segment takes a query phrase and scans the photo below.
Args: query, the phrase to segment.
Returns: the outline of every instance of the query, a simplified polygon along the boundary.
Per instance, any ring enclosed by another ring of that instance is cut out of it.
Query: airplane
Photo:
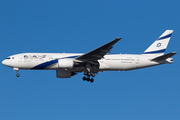
[[[84,54],[76,53],[26,53],[16,54],[8,57],[4,60],[2,62],[4,65],[12,68],[17,72],[16,76],[18,77],[20,76],[19,71],[19,69],[36,70],[56,70],[56,74],[57,78],[70,78],[80,72],[84,72],[84,74],[83,81],[87,81],[93,83],[94,81],[93,76],[94,78],[96,73],[107,71],[125,71],[132,70],[149,67],[173,62],[173,58],[169,58],[171,57],[176,54],[177,54],[177,52],[173,52],[166,54],[164,54],[170,39],[173,32],[173,30],[166,30],[160,37],[141,54],[110,54],[110,50],[114,47],[112,46],[117,43],[121,38],[117,38],[104,45]]]

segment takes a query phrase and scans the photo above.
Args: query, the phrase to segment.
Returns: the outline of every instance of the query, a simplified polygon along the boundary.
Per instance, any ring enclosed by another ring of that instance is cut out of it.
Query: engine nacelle
[[[78,73],[68,71],[56,70],[56,74],[57,78],[70,78],[72,76],[76,75]]]
[[[61,68],[72,68],[74,64],[74,63],[73,59],[59,59],[58,62],[58,67]]]

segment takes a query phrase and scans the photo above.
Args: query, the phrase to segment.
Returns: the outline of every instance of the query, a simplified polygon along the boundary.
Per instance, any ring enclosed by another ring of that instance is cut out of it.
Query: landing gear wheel
[[[93,83],[94,81],[95,80],[91,77],[95,77],[95,74],[98,72],[91,72],[89,68],[87,71],[84,71],[84,75],[86,75],[81,79],[84,81],[85,81]]]
[[[93,83],[94,81],[93,77],[92,79],[91,77],[90,82]]]
[[[86,79],[86,77],[83,77],[83,81],[87,80]]]
[[[87,82],[91,81],[90,80],[90,78],[87,78]]]
[[[21,75],[18,73],[15,75],[18,77]]]
[[[17,74],[16,75],[18,78],[20,76],[19,72],[19,68],[13,68],[13,70],[15,70]]]
[[[91,74],[92,73],[88,72],[88,76],[91,76]]]
[[[87,72],[84,72],[84,75],[87,75]]]
[[[95,73],[94,74],[93,72],[92,77],[95,77]]]

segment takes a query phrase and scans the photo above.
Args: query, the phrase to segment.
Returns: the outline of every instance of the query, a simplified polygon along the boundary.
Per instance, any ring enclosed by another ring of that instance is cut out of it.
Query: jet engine
[[[73,59],[59,59],[58,62],[58,67],[61,68],[72,68],[74,64],[74,63]]]
[[[69,71],[56,70],[56,74],[57,78],[70,78],[72,76],[76,75],[77,73]]]

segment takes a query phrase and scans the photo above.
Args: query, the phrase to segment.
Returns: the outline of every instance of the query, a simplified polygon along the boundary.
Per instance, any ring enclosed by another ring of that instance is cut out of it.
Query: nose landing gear
[[[16,76],[19,77],[20,76],[19,72],[19,68],[14,68],[12,69],[16,71]]]
[[[18,73],[15,75],[18,77],[21,75]]]

